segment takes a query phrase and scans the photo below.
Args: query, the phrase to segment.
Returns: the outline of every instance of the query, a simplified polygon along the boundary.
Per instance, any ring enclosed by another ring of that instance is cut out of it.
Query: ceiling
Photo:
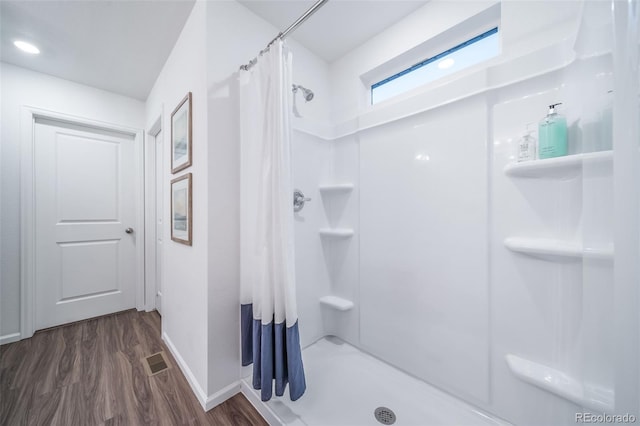
[[[109,0],[87,1],[52,0],[0,0],[0,61],[142,100],[146,99],[155,81],[174,45],[196,0]],[[329,63],[334,61],[425,4],[426,0],[330,0],[293,33],[291,36]],[[285,29],[307,10],[316,0],[238,0],[245,6],[281,30]],[[39,46],[41,55],[27,55],[12,46],[16,39],[22,39]]]
[[[373,0],[369,1],[355,0],[330,0],[305,22],[292,33],[293,38],[329,63],[334,61],[427,3],[427,1],[407,0]],[[315,0],[237,0],[242,4],[282,31],[290,25],[315,3]]]
[[[129,0],[75,1],[56,0],[40,1],[22,1],[0,0],[0,60],[29,69],[135,98],[145,100],[175,43],[196,0],[133,1]],[[15,39],[22,39],[39,46],[41,55],[26,55],[12,46]]]

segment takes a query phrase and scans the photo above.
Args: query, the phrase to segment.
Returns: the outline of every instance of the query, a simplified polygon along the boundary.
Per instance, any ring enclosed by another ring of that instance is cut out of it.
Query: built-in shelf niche
[[[324,199],[331,202],[338,200],[345,200],[347,195],[353,191],[354,187],[354,183],[344,182],[345,183],[321,184],[318,188]],[[343,312],[353,309],[354,305],[352,301],[337,296],[330,295],[319,298],[320,304],[333,310]],[[345,240],[351,238],[354,234],[354,230],[350,228],[321,228],[318,232],[323,240]]]
[[[568,400],[578,405],[592,409],[596,412],[600,413],[604,412],[609,413],[613,411],[614,407],[614,391],[594,383],[588,383],[577,379],[557,369],[522,358],[508,353],[505,358],[510,369],[515,376],[524,381]]]
[[[351,238],[354,234],[353,229],[347,228],[320,228],[319,231],[319,235],[324,238],[331,239],[344,239]]]
[[[320,303],[323,305],[339,311],[346,311],[350,310],[354,307],[354,303],[351,301],[340,297],[334,296],[324,296],[319,299]]]
[[[583,164],[612,163],[613,154],[611,150],[572,155],[547,159],[528,161],[508,164],[504,169],[505,174],[512,177],[541,178],[568,179],[576,176],[582,172]]]
[[[613,244],[609,244],[598,247],[585,247],[580,243],[569,241],[547,238],[508,237],[504,241],[504,245],[512,251],[550,260],[559,259],[592,259],[609,260],[613,259],[614,251]]]
[[[329,184],[319,185],[318,190],[323,194],[334,194],[347,193],[351,192],[354,188],[354,183],[338,183],[336,184]]]

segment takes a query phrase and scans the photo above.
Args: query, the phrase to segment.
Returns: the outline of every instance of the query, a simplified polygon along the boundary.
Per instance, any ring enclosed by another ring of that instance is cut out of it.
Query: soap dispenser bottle
[[[526,130],[520,139],[518,143],[517,161],[520,162],[528,161],[536,159],[536,141],[533,135],[533,130],[530,129],[530,126],[534,123],[527,123]]]
[[[562,103],[557,103],[549,106],[549,110],[545,118],[539,123],[538,148],[539,158],[542,159],[564,156],[568,154],[567,133],[567,125],[566,118],[562,115],[557,113],[556,107]]]

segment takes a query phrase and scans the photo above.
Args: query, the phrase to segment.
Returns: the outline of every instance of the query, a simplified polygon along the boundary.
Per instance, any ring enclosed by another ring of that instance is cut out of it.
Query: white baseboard
[[[260,399],[259,395],[245,380],[241,380],[241,391],[246,398],[270,426],[286,426],[275,413]]]
[[[178,351],[166,333],[162,332],[162,339],[177,362],[179,367],[185,376],[191,388],[199,402],[205,411],[208,411],[235,395],[241,391],[240,382],[239,380],[227,386],[214,394],[207,396],[205,392],[200,386],[195,377]]]
[[[165,332],[162,332],[162,339],[175,359],[179,367],[185,376],[190,386],[196,397],[205,411],[207,410],[207,405],[208,399],[205,392],[200,386],[195,377],[178,351]]]
[[[219,391],[211,395],[207,398],[206,403],[205,410],[208,411],[211,409],[224,402],[235,395],[241,392],[241,388],[240,381],[236,381]]]
[[[17,333],[8,334],[6,335],[0,336],[0,345],[2,345],[15,342],[21,340],[21,335],[18,331]]]

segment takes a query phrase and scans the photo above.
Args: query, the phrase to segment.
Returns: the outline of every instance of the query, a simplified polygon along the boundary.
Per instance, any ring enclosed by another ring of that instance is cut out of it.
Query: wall
[[[366,92],[366,88],[360,78],[364,74],[409,50],[460,22],[487,8],[496,3],[495,1],[431,1],[405,18],[385,30],[331,64],[330,73],[332,96],[332,121],[337,124],[354,117],[368,107],[369,97]]]
[[[611,357],[610,319],[612,315],[612,263],[605,260],[531,256],[512,252],[505,247],[504,239],[512,237],[560,239],[597,249],[611,243],[611,163],[597,171],[587,162],[581,171],[556,179],[548,175],[533,179],[505,175],[504,167],[513,161],[516,145],[524,123],[540,115],[547,105],[559,99],[565,103],[570,129],[570,151],[581,152],[583,148],[575,130],[579,129],[584,139],[593,137],[594,128],[574,113],[581,103],[597,103],[597,95],[591,89],[602,85],[598,81],[607,75],[606,64],[589,63],[590,75],[582,80],[572,72],[576,66],[515,85],[499,92],[492,110],[493,122],[491,183],[492,187],[491,213],[492,221],[491,256],[492,285],[491,289],[492,315],[492,332],[493,410],[517,424],[572,424],[575,420],[575,412],[585,411],[580,406],[519,380],[508,367],[504,358],[509,354],[554,368],[585,384],[599,390],[603,396],[612,388],[614,366]],[[567,87],[581,87],[581,96],[575,97]]]
[[[355,117],[359,114],[372,108],[369,103],[370,97],[368,93],[369,87],[362,82],[361,76],[412,49],[430,39],[498,3],[494,0],[482,1],[457,1],[441,0],[432,1],[331,64],[330,73],[332,96],[332,120],[336,124]],[[564,38],[575,36],[577,22],[572,17],[576,17],[581,7],[580,1],[555,1],[552,5],[537,1],[505,0],[500,3],[501,22],[500,26],[503,58],[519,56]],[[426,87],[438,86],[440,82],[434,82]],[[386,102],[393,103],[394,99]]]
[[[230,381],[239,379],[239,222],[239,173],[238,90],[236,82],[236,73],[240,64],[255,52],[257,43],[269,32],[260,21],[257,28],[252,28],[245,19],[253,19],[246,9],[235,2],[210,2],[207,6],[207,90],[209,138],[209,207],[208,216],[212,229],[208,242],[211,252],[209,271],[209,306],[208,321],[212,325],[208,337],[210,369],[208,379],[212,389],[223,389]],[[233,45],[227,40],[234,40]]]
[[[150,129],[158,116],[162,114],[164,161],[164,173],[162,177],[164,186],[164,247],[162,255],[163,272],[162,282],[163,288],[162,334],[165,341],[174,354],[201,404],[205,405],[209,394],[208,389],[208,263],[209,259],[208,236],[209,229],[208,204],[208,144],[206,68],[206,3],[198,1],[194,6],[181,34],[149,94],[146,104],[146,129]],[[188,246],[170,241],[170,181],[185,173],[192,173],[193,197],[193,245]],[[193,162],[191,167],[176,174],[171,174],[170,137],[171,113],[188,92],[192,92],[192,146]]]
[[[300,212],[295,214],[296,279],[298,308],[301,344],[303,348],[323,337],[327,333],[326,324],[329,318],[319,302],[320,298],[332,293],[332,274],[330,266],[332,262],[332,247],[319,237],[318,230],[334,225],[330,212],[329,200],[318,190],[320,185],[334,182],[333,144],[328,139],[331,135],[330,118],[331,114],[329,70],[329,65],[297,42],[294,35],[288,41],[293,54],[293,82],[304,86],[314,91],[314,99],[306,103],[298,93],[296,100],[297,109],[301,116],[293,118],[292,152],[294,188],[299,189],[311,199]]]
[[[0,336],[14,335],[20,332],[20,188],[18,184],[20,180],[20,119],[21,106],[25,105],[98,121],[136,128],[144,128],[144,104],[137,100],[28,70],[0,62],[2,98],[2,128],[1,132],[2,144],[2,190],[2,201],[0,241],[2,245],[0,303]]]
[[[327,182],[341,184],[353,184],[353,189],[349,192],[327,193],[323,195],[322,199],[330,227],[351,229],[355,232],[352,238],[324,242],[329,254],[325,257],[330,277],[330,294],[355,302],[353,309],[346,311],[338,311],[327,306],[323,307],[325,334],[338,336],[342,339],[357,346],[359,342],[360,324],[360,306],[359,302],[360,288],[355,283],[360,283],[359,252],[361,240],[361,233],[359,227],[360,185],[360,164],[359,160],[360,138],[356,133],[334,140],[331,162],[332,175]]]
[[[327,266],[331,254],[323,240],[319,236],[317,229],[327,227],[332,223],[327,210],[326,200],[318,189],[319,185],[332,182],[333,170],[333,145],[327,138],[330,134],[330,98],[329,65],[291,38],[288,42],[293,54],[293,81],[314,91],[313,101],[305,102],[299,92],[296,99],[297,109],[301,116],[293,118],[292,151],[294,188],[300,189],[311,201],[306,203],[304,209],[295,214],[296,279],[301,347],[306,347],[324,336],[326,317],[318,300],[330,293],[331,277]]]
[[[638,0],[634,0],[626,3],[617,2],[613,13],[614,43],[615,48],[613,58],[616,76],[613,90],[616,95],[613,104],[615,119],[613,124],[614,160],[614,235],[616,247],[616,255],[614,297],[615,322],[614,327],[616,374],[616,394],[621,396],[616,400],[618,409],[623,412],[639,412],[640,390],[639,351],[639,331],[637,327],[639,294],[637,284],[640,280],[640,240],[640,220],[639,176],[640,106],[639,101],[640,89],[638,85],[639,70],[638,45],[640,45],[640,20]]]
[[[489,400],[488,383],[489,314],[487,248],[487,202],[488,198],[486,148],[487,120],[486,100],[477,97],[360,132],[360,345],[389,362],[437,386],[444,388],[475,402]]]

